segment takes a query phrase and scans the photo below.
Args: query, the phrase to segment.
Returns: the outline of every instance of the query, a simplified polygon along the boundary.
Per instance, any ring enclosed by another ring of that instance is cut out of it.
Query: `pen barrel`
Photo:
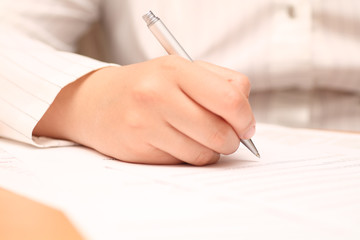
[[[154,15],[150,10],[147,14],[143,15],[143,18],[147,25],[149,29],[167,52],[168,54],[173,55],[178,55],[188,60],[192,61],[191,57],[190,57],[175,38],[168,29],[159,18]],[[260,156],[256,148],[251,139],[241,140],[241,141],[252,153],[258,157]]]
[[[191,61],[192,61],[191,57],[190,57],[175,38],[159,18],[153,24],[149,25],[148,26],[150,30],[160,43],[167,52],[169,54],[174,55],[178,55]]]

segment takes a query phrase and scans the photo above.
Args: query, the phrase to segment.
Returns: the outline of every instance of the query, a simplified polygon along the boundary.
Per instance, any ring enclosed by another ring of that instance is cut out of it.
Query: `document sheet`
[[[261,155],[261,159],[256,158],[243,145],[232,155],[222,156],[219,162],[213,165],[202,167],[197,167],[184,164],[172,166],[164,166],[133,164],[118,161],[81,146],[39,149],[0,138],[0,186],[62,210],[87,239],[340,239],[360,239],[360,134],[352,134],[281,127],[274,125],[258,124],[256,134],[253,140]]]

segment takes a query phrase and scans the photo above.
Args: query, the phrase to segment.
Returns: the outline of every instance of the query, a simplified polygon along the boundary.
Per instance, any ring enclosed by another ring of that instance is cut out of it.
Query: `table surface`
[[[328,91],[310,91],[288,90],[284,91],[252,93],[250,99],[257,122],[277,124],[294,127],[299,127],[360,132],[360,95]],[[80,235],[71,225],[64,215],[56,210],[0,188],[0,222],[0,239],[7,239],[83,239]]]

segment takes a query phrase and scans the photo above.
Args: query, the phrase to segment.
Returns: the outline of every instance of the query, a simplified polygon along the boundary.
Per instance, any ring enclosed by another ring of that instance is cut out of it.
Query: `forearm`
[[[63,87],[90,72],[109,65],[108,63],[104,63],[75,54],[55,50],[54,48],[38,40],[35,40],[20,32],[10,27],[6,27],[2,25],[0,28],[0,62],[1,66],[0,75],[0,105],[1,109],[0,122],[1,126],[0,131],[0,136],[9,138],[33,144],[44,145],[35,139],[33,139],[32,132],[34,127]],[[53,141],[52,145],[57,145],[61,143]]]
[[[53,145],[64,144],[58,141],[42,141],[45,139],[33,138],[32,133],[33,129],[63,87],[90,72],[108,65],[108,64],[71,53],[75,48],[77,40],[87,29],[90,24],[97,19],[99,0],[53,1],[23,0],[19,2],[6,1],[1,2],[0,13],[2,19],[0,23],[0,62],[1,66],[0,75],[0,107],[1,111],[0,120],[0,136],[13,139],[32,144],[42,146],[49,144]]]
[[[107,78],[109,78],[109,70],[105,68],[101,68],[103,69],[95,70],[83,76],[61,89],[61,90],[35,127],[33,133],[34,136],[44,136],[52,138],[68,140],[79,143],[86,144],[86,141],[82,140],[87,138],[82,129],[93,129],[89,124],[91,122],[89,118],[94,118],[94,114],[98,111],[93,108],[91,103],[96,95],[95,93],[99,90],[94,86],[93,82],[103,81]],[[94,95],[91,94],[93,91]]]

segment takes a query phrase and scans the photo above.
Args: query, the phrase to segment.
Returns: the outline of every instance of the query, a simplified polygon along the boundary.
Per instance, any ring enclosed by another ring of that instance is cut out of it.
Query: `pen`
[[[191,57],[190,57],[175,38],[161,20],[157,17],[150,11],[146,14],[142,16],[147,25],[149,29],[164,48],[168,54],[173,55],[178,55],[191,61],[192,61]],[[256,148],[251,139],[244,140],[240,140],[255,156],[260,157],[260,155]]]

